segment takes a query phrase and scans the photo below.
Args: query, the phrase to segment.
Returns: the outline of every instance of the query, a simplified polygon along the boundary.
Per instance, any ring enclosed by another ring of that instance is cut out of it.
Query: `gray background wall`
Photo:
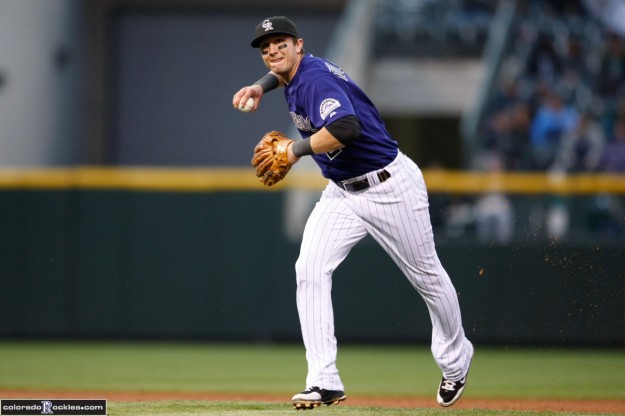
[[[231,108],[231,96],[242,86],[256,80],[266,72],[257,51],[248,46],[256,24],[266,16],[286,13],[298,23],[308,51],[321,55],[325,52],[345,1],[315,3],[277,1],[261,7],[242,1],[157,1],[109,0],[99,1],[61,0],[3,0],[0,6],[0,166],[47,166],[93,164],[122,165],[249,165],[250,146],[267,130],[288,129],[291,125],[281,91],[265,96],[261,110],[254,114],[242,114]]]
[[[81,2],[77,0],[3,0],[0,4],[0,166],[33,166],[67,164],[75,164],[81,161],[84,121],[84,99],[82,86],[84,71],[85,46],[82,31]]]
[[[113,154],[111,162],[116,164],[145,165],[249,165],[252,149],[264,132],[275,129],[287,132],[292,124],[281,90],[265,95],[259,110],[252,114],[243,114],[231,108],[232,97],[242,86],[251,84],[267,72],[258,52],[249,45],[256,25],[265,17],[272,14],[237,14],[221,12],[202,12],[149,13],[129,11],[118,14],[114,22],[117,34],[113,47],[113,87],[115,94],[113,105],[113,118],[115,127],[112,137]],[[311,53],[323,55],[339,15],[336,11],[331,13],[290,13],[305,40],[305,48]]]

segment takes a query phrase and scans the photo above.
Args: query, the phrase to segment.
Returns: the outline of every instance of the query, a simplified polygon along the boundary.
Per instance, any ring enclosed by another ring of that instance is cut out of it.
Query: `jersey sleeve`
[[[343,80],[328,70],[328,74],[322,74],[313,82],[310,85],[306,102],[309,107],[305,110],[309,116],[311,123],[319,129],[332,122],[348,115],[356,115],[353,105],[342,83],[351,82],[350,80]]]

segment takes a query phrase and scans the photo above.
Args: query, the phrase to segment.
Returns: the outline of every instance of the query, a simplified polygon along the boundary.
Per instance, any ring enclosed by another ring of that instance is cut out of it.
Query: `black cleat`
[[[461,380],[453,381],[447,379],[443,376],[442,380],[441,380],[437,394],[437,400],[438,404],[444,407],[452,406],[455,402],[459,400],[463,393],[466,385],[468,374],[468,369],[466,374]],[[470,367],[474,352],[472,345],[471,346],[471,360],[469,363],[469,367]]]
[[[346,395],[343,391],[322,389],[318,387],[313,387],[293,396],[292,401],[293,406],[298,410],[304,410],[311,409],[318,407],[322,404],[330,405],[337,404],[346,399]]]
[[[464,390],[466,383],[466,376],[460,380],[455,382],[448,380],[443,377],[440,384],[437,396],[437,400],[438,404],[444,407],[448,407],[453,405],[461,396]]]

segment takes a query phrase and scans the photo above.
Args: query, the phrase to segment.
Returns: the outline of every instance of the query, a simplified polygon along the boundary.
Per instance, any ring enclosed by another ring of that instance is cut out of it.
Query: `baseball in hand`
[[[253,109],[254,105],[254,100],[251,96],[244,105],[239,105],[237,109],[243,112],[249,112]]]

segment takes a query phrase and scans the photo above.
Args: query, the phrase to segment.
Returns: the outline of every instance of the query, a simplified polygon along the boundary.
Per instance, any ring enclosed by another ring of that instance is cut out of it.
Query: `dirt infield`
[[[106,399],[113,402],[179,400],[229,401],[233,400],[267,402],[288,402],[289,395],[248,394],[187,392],[134,392],[100,391],[64,391],[6,390],[0,390],[0,399],[26,399],[30,398],[43,399],[65,399],[69,398],[76,399],[86,398],[97,399]],[[453,408],[458,409],[481,409],[504,410],[533,411],[564,411],[588,413],[606,413],[625,414],[625,401],[607,400],[564,400],[534,399],[521,400],[505,399],[484,399],[464,397]],[[402,408],[438,408],[434,398],[412,397],[393,398],[354,396],[349,396],[342,406],[368,406]]]

